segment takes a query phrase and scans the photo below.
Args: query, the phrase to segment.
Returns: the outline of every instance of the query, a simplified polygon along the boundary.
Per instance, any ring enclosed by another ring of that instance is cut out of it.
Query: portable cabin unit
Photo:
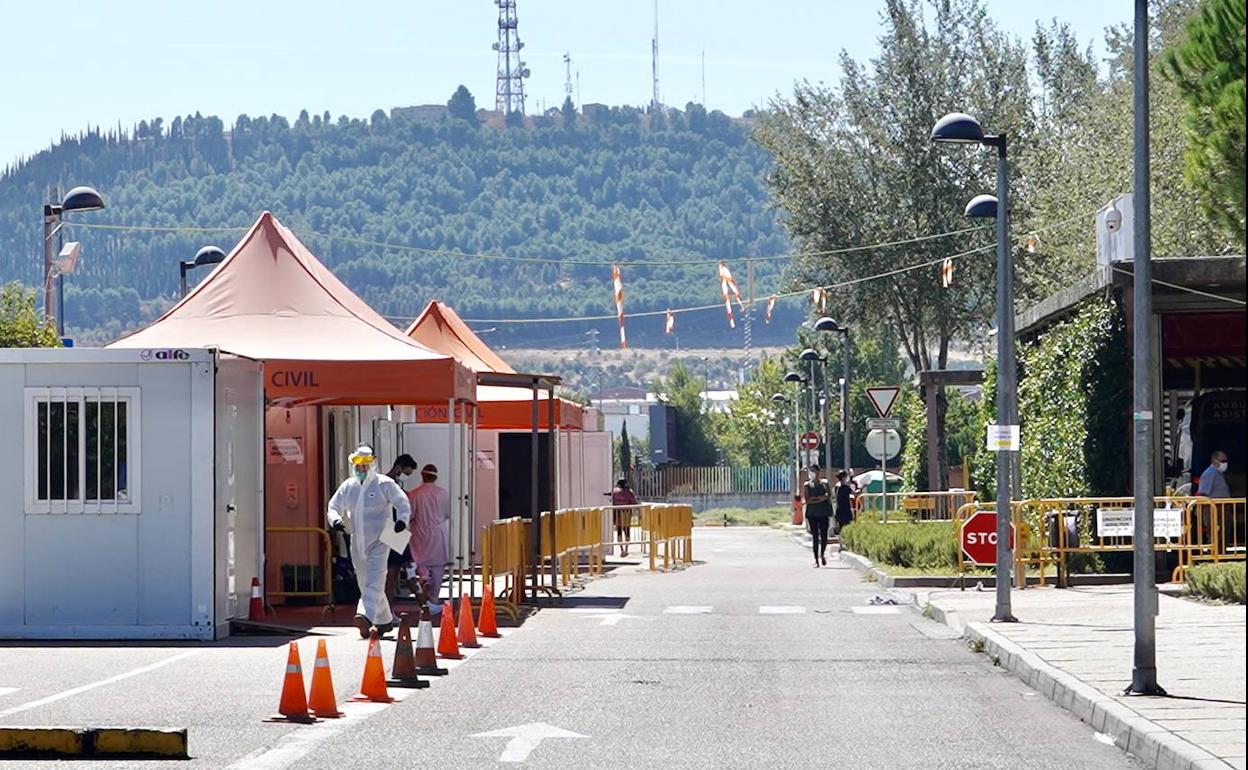
[[[260,574],[263,556],[263,400],[260,364],[207,349],[0,349],[0,424],[10,427],[0,435],[0,595],[0,639],[213,639],[228,635],[230,619],[247,616],[251,579]]]

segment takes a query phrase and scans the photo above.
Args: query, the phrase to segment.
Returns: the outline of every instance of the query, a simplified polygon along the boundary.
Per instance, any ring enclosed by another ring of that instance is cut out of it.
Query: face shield
[[[376,459],[372,449],[366,445],[361,445],[349,455],[348,459],[352,466],[354,475],[359,481],[363,482],[371,471]]]

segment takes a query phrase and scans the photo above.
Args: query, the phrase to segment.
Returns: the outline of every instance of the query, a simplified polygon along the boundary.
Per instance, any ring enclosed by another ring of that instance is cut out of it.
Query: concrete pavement
[[[787,533],[769,529],[696,529],[694,553],[701,563],[668,575],[625,567],[539,612],[515,632],[477,652],[446,676],[395,704],[359,710],[346,720],[303,726],[265,724],[259,720],[275,710],[285,657],[284,640],[239,640],[222,645],[0,647],[0,694],[1,724],[107,724],[125,722],[190,728],[191,766],[266,768],[489,767],[504,763],[543,767],[852,768],[1129,768],[1134,762],[982,656],[972,655],[944,626],[897,607],[868,604],[877,591],[843,563],[816,570]],[[365,645],[347,635],[329,636],[336,686],[342,700],[358,689]],[[92,770],[154,763],[91,763]],[[310,671],[312,644],[305,640],[303,665]]]

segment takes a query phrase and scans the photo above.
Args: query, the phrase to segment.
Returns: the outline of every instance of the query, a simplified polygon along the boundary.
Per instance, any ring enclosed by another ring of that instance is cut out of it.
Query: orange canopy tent
[[[431,301],[407,330],[409,337],[432,350],[452,356],[477,374],[477,425],[478,429],[527,430],[533,428],[532,415],[533,388],[538,387],[539,410],[538,430],[549,430],[551,422],[547,390],[556,380],[549,376],[518,373],[474,333],[451,307],[439,301]],[[558,429],[584,430],[585,425],[585,409],[575,402],[555,397],[554,422]]]
[[[265,211],[227,257],[190,293],[158,320],[106,346],[158,350],[191,347],[209,347],[264,363],[266,399],[280,404],[444,404],[453,399],[473,400],[475,393],[475,375],[450,354],[434,351],[399,331],[344,285],[284,226]]]

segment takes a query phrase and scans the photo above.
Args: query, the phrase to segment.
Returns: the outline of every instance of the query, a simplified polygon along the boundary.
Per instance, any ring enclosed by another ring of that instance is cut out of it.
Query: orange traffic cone
[[[448,659],[460,659],[464,656],[460,653],[456,635],[456,630],[451,602],[447,601],[443,603],[441,623],[438,638],[437,656]]]
[[[249,608],[249,615],[248,619],[251,621],[264,621],[264,605],[260,590],[260,583],[258,577],[253,577],[251,583],[251,594]]]
[[[418,674],[425,676],[441,676],[447,674],[447,670],[438,666],[434,646],[434,639],[431,620],[427,607],[424,607],[419,624],[414,659]]]
[[[391,679],[387,681],[388,685],[410,688],[424,688],[429,686],[428,682],[420,679],[415,664],[410,625],[405,613],[401,618],[398,634],[395,655],[391,675]]]
[[[799,496],[794,496],[792,506],[792,524],[797,525],[803,525],[803,515],[801,497]]]
[[[335,693],[327,653],[326,641],[322,639],[318,641],[317,651],[309,696],[309,707],[314,715],[321,718],[338,718],[345,715],[337,709]]]
[[[478,630],[482,636],[490,638],[496,638],[501,637],[497,627],[496,618],[496,614],[492,592],[487,585],[486,589],[483,593],[483,597],[478,620]]]
[[[270,722],[294,722],[306,723],[317,721],[309,712],[306,697],[298,649],[296,642],[290,642],[289,647],[287,664],[279,706],[279,714],[264,720]]]
[[[370,631],[369,644],[360,692],[353,700],[389,703],[394,700],[388,694],[378,631],[374,629]]]
[[[474,624],[470,599],[467,593],[463,593],[461,599],[458,623],[458,642],[460,646],[468,648],[476,648],[481,646],[477,639]]]

